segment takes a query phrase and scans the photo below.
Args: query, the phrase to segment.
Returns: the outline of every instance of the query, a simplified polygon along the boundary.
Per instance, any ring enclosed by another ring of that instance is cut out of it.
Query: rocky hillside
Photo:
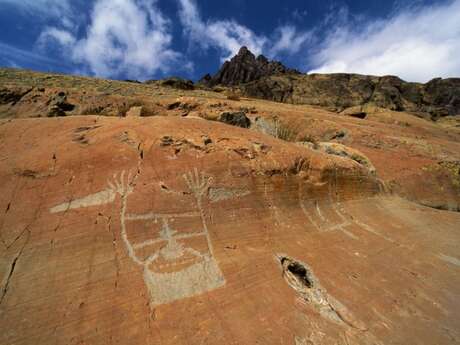
[[[309,345],[456,344],[460,338],[459,257],[460,191],[460,116],[444,116],[435,121],[369,104],[337,113],[340,108],[274,102],[240,95],[233,89],[201,87],[176,78],[140,83],[1,69],[0,82],[0,344],[31,345],[76,344],[270,344]],[[298,80],[322,77],[280,73],[251,82]],[[342,93],[339,82],[309,91],[320,97]],[[362,91],[359,87],[349,98],[358,100]]]
[[[375,106],[391,110],[410,112],[423,117],[427,117],[435,120],[444,116],[460,114],[460,78],[440,79],[435,79],[425,84],[409,83],[393,76],[377,77],[352,74],[314,74],[310,75],[293,75],[285,76],[281,75],[265,77],[241,86],[244,94],[248,96],[281,102],[322,106],[339,112],[352,107]]]
[[[207,75],[200,82],[205,85],[239,86],[245,96],[295,104],[305,104],[326,107],[331,110],[340,112],[348,108],[368,106],[375,106],[396,111],[404,111],[435,120],[444,116],[460,114],[460,78],[436,79],[424,84],[406,82],[395,76],[378,77],[352,74],[314,74],[310,75],[302,74],[295,70],[287,68],[279,62],[269,61],[263,56],[256,57],[244,46],[235,57],[224,63],[220,70],[213,76]],[[350,111],[362,112],[358,108]]]

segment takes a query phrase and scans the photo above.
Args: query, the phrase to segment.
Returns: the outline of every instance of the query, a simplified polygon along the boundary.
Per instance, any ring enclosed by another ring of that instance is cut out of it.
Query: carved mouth
[[[159,273],[169,273],[181,271],[200,262],[205,261],[206,256],[204,255],[198,256],[187,253],[178,258],[170,259],[166,259],[163,257],[161,257],[151,264],[149,268],[152,272]]]

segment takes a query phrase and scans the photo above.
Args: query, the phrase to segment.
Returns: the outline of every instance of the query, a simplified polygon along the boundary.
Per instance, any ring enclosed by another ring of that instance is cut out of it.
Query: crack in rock
[[[30,231],[27,231],[27,236],[26,240],[20,250],[16,254],[10,266],[10,269],[8,273],[4,278],[2,283],[3,287],[1,291],[0,301],[0,305],[2,304],[5,297],[9,289],[9,285],[15,271],[16,266],[29,240],[30,235]]]

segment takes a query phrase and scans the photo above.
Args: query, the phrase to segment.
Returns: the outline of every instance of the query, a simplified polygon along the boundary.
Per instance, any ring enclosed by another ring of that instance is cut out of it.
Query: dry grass
[[[226,98],[229,100],[236,101],[240,101],[241,99],[241,97],[237,94],[234,92],[229,92],[226,94]]]

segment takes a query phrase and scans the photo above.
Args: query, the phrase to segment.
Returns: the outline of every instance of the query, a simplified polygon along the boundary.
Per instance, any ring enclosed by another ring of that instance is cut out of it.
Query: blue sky
[[[343,72],[379,75],[397,75],[406,80],[425,82],[435,77],[460,77],[460,0],[262,0],[0,0],[0,66],[98,76],[117,79],[152,79],[175,75],[196,80],[206,73],[214,73],[224,61],[234,55],[243,44],[257,54],[263,54],[305,72],[318,72],[322,73]]]

